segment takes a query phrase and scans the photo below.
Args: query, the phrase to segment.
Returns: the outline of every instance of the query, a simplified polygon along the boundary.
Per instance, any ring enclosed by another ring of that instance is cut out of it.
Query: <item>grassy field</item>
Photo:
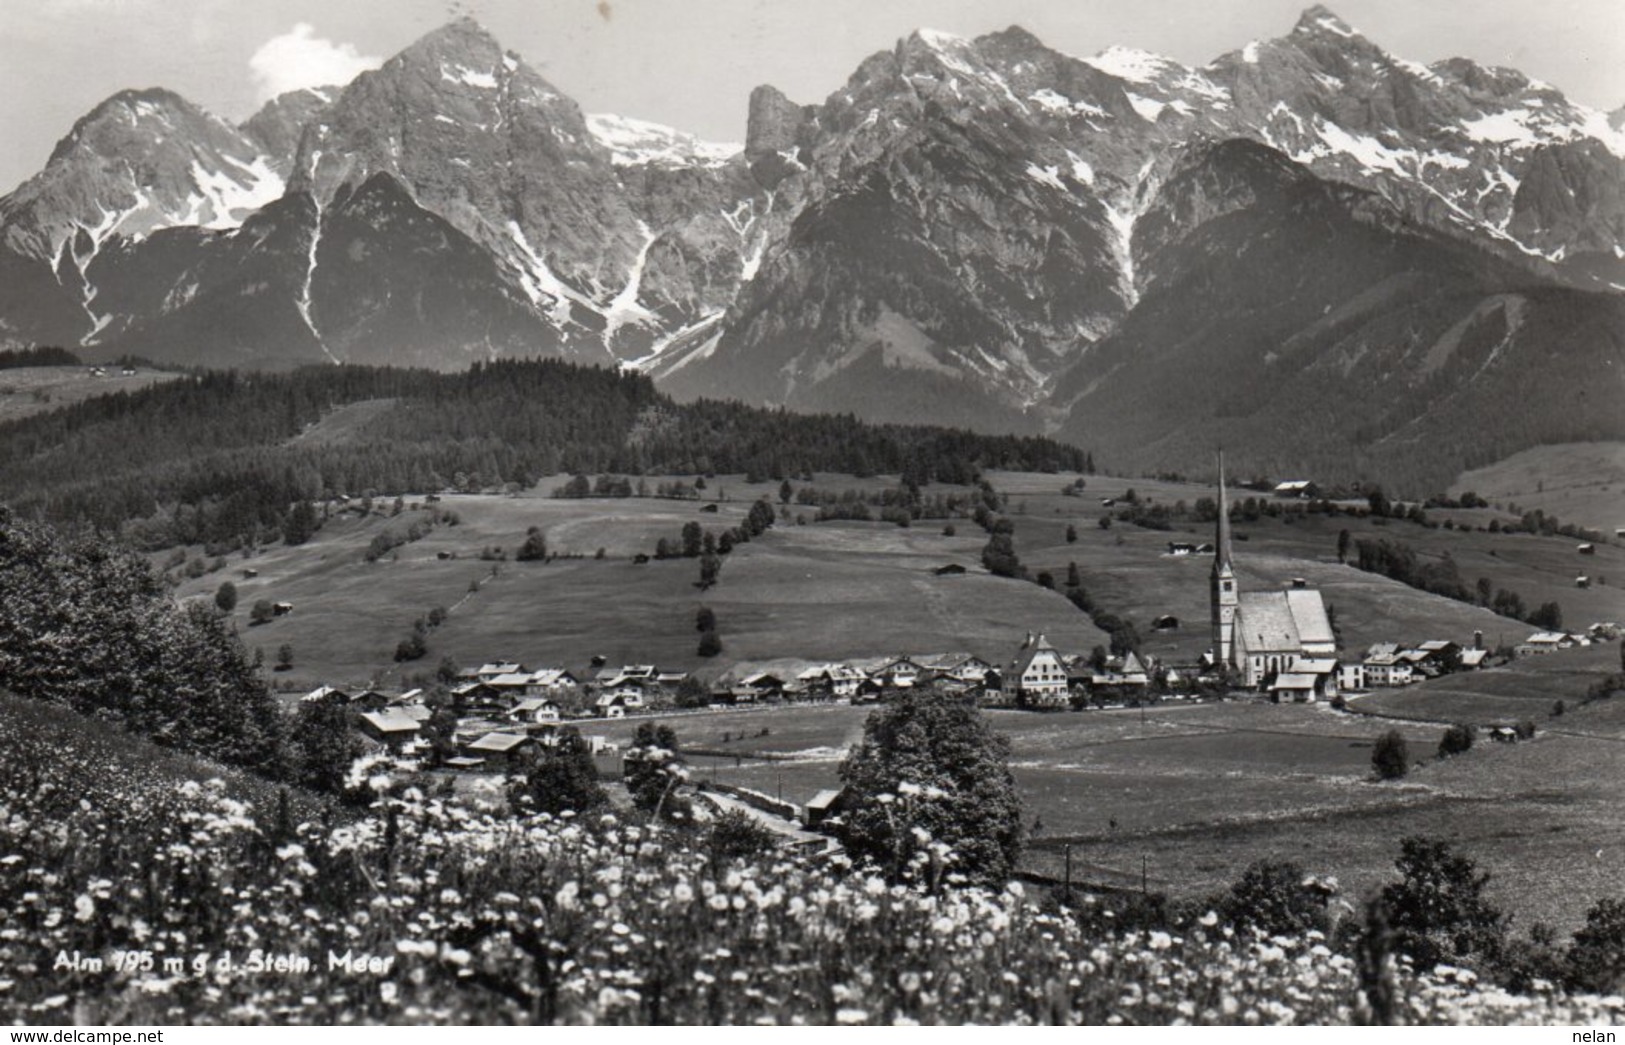
[[[0,370],[0,423],[16,420],[73,404],[96,396],[140,389],[152,384],[175,379],[182,375],[145,369],[132,376],[124,376],[116,366],[108,368],[106,376],[93,376],[86,365],[69,367],[28,367]]]
[[[1399,838],[1416,833],[1448,838],[1492,873],[1492,898],[1519,913],[1519,927],[1542,920],[1571,931],[1594,900],[1619,893],[1619,862],[1625,858],[1625,750],[1612,701],[1566,714],[1532,742],[1499,746],[1482,739],[1466,756],[1440,761],[1433,755],[1442,729],[1428,722],[1402,723],[1332,711],[1329,707],[1238,703],[1167,705],[1148,710],[1042,714],[990,711],[993,724],[1012,741],[1012,766],[1034,837],[1024,864],[1032,871],[1060,877],[1068,846],[1077,880],[1137,889],[1143,867],[1149,887],[1189,896],[1221,890],[1257,858],[1272,856],[1296,860],[1309,870],[1337,875],[1354,897],[1390,879]],[[684,747],[735,753],[733,757],[691,756],[697,778],[750,787],[800,803],[822,788],[838,786],[838,767],[848,745],[860,737],[868,709],[838,705],[670,715],[657,720],[674,726]],[[1420,763],[1404,782],[1379,784],[1369,780],[1374,737],[1397,726]],[[625,745],[638,722],[621,720],[583,727]],[[1552,656],[1543,675],[1563,676]]]
[[[1545,446],[1523,451],[1486,467],[1464,473],[1450,488],[1453,495],[1472,490],[1493,504],[1509,508],[1515,504],[1520,512],[1539,509],[1564,521],[1598,529],[1611,536],[1617,528],[1625,527],[1625,442],[1602,442]]]
[[[1473,605],[1442,599],[1336,561],[1337,533],[1346,527],[1353,538],[1401,541],[1427,557],[1452,556],[1469,587],[1481,576],[1520,595],[1530,607],[1557,600],[1570,627],[1625,618],[1625,548],[1599,545],[1594,556],[1577,555],[1574,540],[1425,527],[1395,520],[1313,515],[1241,521],[1234,526],[1236,567],[1244,591],[1282,587],[1298,576],[1319,588],[1335,614],[1344,650],[1360,650],[1374,642],[1449,638],[1463,643],[1482,630],[1488,644],[1515,643],[1535,629]],[[1171,505],[1214,494],[1206,485],[1090,476],[1084,498],[1062,496],[1063,476],[1002,473],[995,480],[1010,502],[1018,552],[1030,570],[1047,570],[1064,580],[1068,562],[1077,562],[1084,584],[1099,604],[1138,623],[1149,653],[1192,661],[1209,646],[1207,577],[1213,561],[1207,556],[1176,558],[1166,554],[1169,541],[1212,541],[1212,526],[1180,525],[1170,532],[1149,530],[1120,522],[1101,530],[1102,498],[1121,501],[1131,488],[1140,498]],[[1181,619],[1179,630],[1150,634],[1148,622],[1167,613]],[[1581,590],[1573,582],[1579,572],[1592,577],[1593,587]],[[1483,526],[1497,513],[1473,512]],[[1076,542],[1065,541],[1067,525],[1075,527]],[[1256,496],[1241,490],[1232,496]]]
[[[701,595],[694,560],[631,561],[692,519],[715,531],[740,523],[753,498],[776,491],[776,484],[747,485],[741,477],[718,477],[709,483],[715,514],[695,503],[642,498],[557,500],[546,495],[563,479],[544,480],[533,493],[515,497],[447,496],[442,503],[462,519],[372,564],[362,557],[374,535],[404,529],[420,512],[393,518],[340,513],[305,547],[274,546],[181,586],[181,597],[209,597],[224,578],[237,582],[246,638],[271,656],[285,642],[295,649],[295,668],[281,676],[288,685],[401,681],[392,653],[415,619],[438,605],[452,610],[447,624],[430,638],[430,656],[407,672],[429,670],[445,655],[465,664],[499,657],[582,669],[592,656],[716,672],[741,661],[840,659],[964,649],[1000,664],[1009,660],[1026,631],[1044,632],[1066,652],[1085,652],[1106,638],[1058,593],[986,574],[978,560],[986,536],[968,520],[957,520],[953,538],[929,520],[904,530],[887,523],[793,522],[814,513],[793,505],[791,519],[726,557],[719,586]],[[1425,556],[1452,555],[1468,585],[1482,576],[1536,604],[1557,600],[1569,627],[1625,617],[1625,548],[1607,544],[1582,557],[1568,539],[1427,528],[1404,522],[1321,516],[1265,518],[1235,526],[1237,570],[1246,589],[1279,588],[1298,576],[1321,588],[1336,617],[1344,650],[1360,650],[1374,642],[1447,638],[1466,643],[1479,630],[1490,645],[1519,642],[1532,628],[1475,606],[1436,597],[1335,561],[1337,534],[1403,541]],[[1170,504],[1211,494],[1202,485],[1092,477],[1082,498],[1059,493],[1071,476],[998,473],[992,478],[1007,498],[1018,553],[1030,572],[1049,571],[1061,586],[1073,561],[1099,606],[1137,622],[1147,654],[1191,663],[1208,647],[1207,556],[1170,557],[1167,542],[1211,540],[1207,526],[1156,532],[1120,522],[1100,529],[1101,499],[1128,493]],[[480,561],[482,548],[517,549],[532,524],[545,530],[550,550],[569,556],[546,564]],[[724,651],[714,662],[697,658],[692,615],[702,603],[717,612]],[[247,629],[246,610],[260,597],[295,603],[294,614]],[[821,489],[884,488],[894,479],[818,476]],[[1167,613],[1180,619],[1179,629],[1152,633],[1150,621]],[[965,575],[937,577],[937,566],[965,566]],[[1589,590],[1573,586],[1581,568],[1594,580]]]
[[[1478,672],[1451,675],[1400,688],[1377,690],[1353,700],[1356,710],[1390,717],[1441,722],[1463,721],[1477,725],[1514,725],[1527,719],[1555,729],[1568,723],[1552,715],[1554,705],[1561,700],[1569,710],[1575,709],[1596,680],[1620,669],[1619,647],[1613,642],[1592,647],[1513,661],[1503,666]],[[1590,723],[1594,729],[1604,724]]]
[[[592,656],[716,673],[732,663],[783,658],[821,660],[967,649],[997,663],[1010,659],[1026,630],[1043,631],[1064,648],[1086,650],[1106,638],[1062,596],[1034,585],[992,577],[979,566],[984,534],[962,519],[956,537],[943,536],[940,522],[903,529],[884,523],[835,522],[801,525],[786,521],[725,557],[719,585],[701,595],[696,560],[631,561],[693,520],[718,531],[741,523],[753,497],[769,489],[725,477],[712,481],[712,495],[729,497],[712,514],[696,503],[648,499],[558,500],[547,497],[448,496],[440,503],[460,518],[373,564],[362,561],[369,542],[379,533],[400,532],[425,514],[408,510],[398,517],[337,514],[306,546],[269,546],[249,560],[233,558],[226,569],[183,582],[181,598],[208,598],[226,578],[238,586],[238,615],[245,639],[272,658],[284,642],[295,649],[295,667],[277,678],[299,688],[325,682],[394,684],[403,677],[391,654],[414,620],[438,605],[451,610],[447,623],[430,637],[430,656],[408,670],[431,670],[443,655],[467,664],[504,657],[583,670]],[[530,525],[543,527],[551,551],[571,556],[547,563],[479,560],[482,548],[517,549]],[[693,614],[703,604],[715,611],[725,651],[713,662],[698,658]],[[259,599],[293,602],[293,614],[249,628],[247,610]],[[966,575],[937,577],[934,569],[952,562],[967,567]]]

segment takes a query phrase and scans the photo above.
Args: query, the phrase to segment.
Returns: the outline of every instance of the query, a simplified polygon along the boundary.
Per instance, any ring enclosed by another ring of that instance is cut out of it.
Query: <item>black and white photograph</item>
[[[1528,1026],[1602,1043],[1625,1018],[1625,8],[1615,0],[1140,0],[2,0],[0,4],[0,940],[0,1018],[16,1041],[191,1042],[195,1026],[1096,1026],[1213,1035],[1220,1026]]]

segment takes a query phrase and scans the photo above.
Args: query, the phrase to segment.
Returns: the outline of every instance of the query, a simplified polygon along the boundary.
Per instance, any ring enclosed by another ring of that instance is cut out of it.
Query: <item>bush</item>
[[[1456,724],[1447,728],[1438,745],[1438,757],[1445,758],[1467,752],[1473,746],[1475,731],[1472,726],[1464,724]]]
[[[1372,765],[1379,779],[1384,780],[1402,779],[1408,772],[1410,763],[1408,746],[1402,734],[1396,730],[1391,730],[1379,737],[1374,746],[1372,756]]]
[[[224,614],[231,614],[238,603],[238,595],[236,587],[231,581],[224,581],[217,590],[214,599],[216,607]]]
[[[1217,905],[1220,913],[1230,924],[1238,928],[1255,928],[1269,935],[1294,935],[1325,928],[1328,903],[1336,891],[1324,881],[1305,873],[1299,865],[1288,860],[1266,859],[1252,863]]]
[[[776,836],[753,817],[739,810],[729,810],[719,814],[706,835],[706,845],[714,862],[723,863],[736,859],[754,857],[769,853],[776,847]]]

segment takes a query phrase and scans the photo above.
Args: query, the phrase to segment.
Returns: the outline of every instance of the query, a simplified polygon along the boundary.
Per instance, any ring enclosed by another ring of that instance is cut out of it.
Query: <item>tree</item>
[[[269,600],[263,599],[256,601],[250,610],[250,626],[266,623],[273,619],[275,614],[273,603]]]
[[[987,569],[996,576],[1016,578],[1022,577],[1025,572],[1015,551],[1011,536],[1005,532],[994,532],[982,551],[982,562]]]
[[[441,765],[448,759],[456,756],[458,752],[456,733],[460,719],[449,697],[443,694],[438,698],[429,700],[430,715],[423,726],[423,738],[429,745],[433,762]]]
[[[422,629],[415,628],[408,638],[401,641],[397,646],[394,653],[394,661],[399,662],[418,660],[425,656],[428,652],[425,638]]]
[[[1403,778],[1407,774],[1409,767],[1409,757],[1408,746],[1402,734],[1396,730],[1391,730],[1379,736],[1373,748],[1372,765],[1381,780],[1390,780]]]
[[[1454,853],[1445,841],[1412,836],[1401,840],[1401,853],[1395,863],[1402,880],[1384,887],[1381,894],[1400,949],[1411,956],[1422,969],[1441,962],[1459,962],[1471,956],[1494,958],[1504,938],[1504,916],[1482,897],[1490,875],[1478,873],[1472,859]]]
[[[675,705],[680,708],[698,708],[710,706],[710,691],[703,681],[692,675],[688,675],[679,683],[674,700]]]
[[[1078,538],[1076,526],[1072,524],[1068,524],[1065,533],[1065,539],[1067,543],[1075,543]]]
[[[1337,557],[1340,564],[1345,563],[1350,549],[1352,538],[1349,530],[1345,528],[1340,530],[1337,539]]]
[[[721,559],[715,554],[706,554],[701,557],[699,568],[699,579],[695,584],[701,591],[705,591],[716,584],[720,573]]]
[[[225,615],[233,612],[237,604],[238,598],[238,593],[235,585],[229,580],[221,583],[215,594],[214,602],[218,610]]]
[[[1572,942],[1565,956],[1566,973],[1571,989],[1605,994],[1618,993],[1625,988],[1625,900],[1604,897],[1587,912],[1585,925],[1574,934]]]
[[[715,630],[702,632],[697,649],[697,656],[708,658],[718,655],[724,648]]]
[[[863,737],[840,767],[840,778],[853,797],[842,828],[843,841],[852,855],[872,860],[895,879],[913,872],[917,857],[931,868],[933,878],[942,871],[957,872],[976,883],[1003,883],[1015,869],[1022,842],[1022,811],[1009,766],[1009,739],[994,731],[976,707],[962,699],[929,689],[907,691],[866,720]],[[948,848],[947,867],[939,867],[919,832]]]
[[[695,612],[696,632],[714,631],[717,625],[716,616],[711,608],[702,606]]]
[[[333,701],[320,700],[301,703],[296,714],[291,739],[299,783],[315,790],[337,795],[343,791],[345,778],[351,766],[365,751],[362,741],[353,728],[345,706]]]
[[[691,813],[687,801],[676,795],[677,788],[688,777],[676,732],[670,726],[642,723],[638,727],[623,762],[623,778],[635,805],[646,812],[676,820],[689,820]]]
[[[1544,603],[1528,616],[1527,622],[1533,626],[1552,631],[1560,631],[1563,626],[1563,618],[1560,604],[1554,600]]]
[[[559,731],[555,744],[541,749],[540,753],[525,761],[517,771],[509,777],[507,790],[510,807],[517,813],[538,812],[556,816],[568,810],[582,812],[601,807],[608,801],[588,744],[575,727],[568,725]]]
[[[1081,589],[1081,575],[1078,567],[1075,561],[1068,563],[1066,582],[1066,587],[1070,589]]]
[[[289,643],[284,643],[278,647],[275,671],[289,671],[294,665],[294,647]]]
[[[516,561],[534,561],[545,560],[547,556],[547,546],[544,533],[539,526],[532,526],[527,529],[526,538],[515,555]]]
[[[313,536],[319,527],[319,523],[313,503],[306,498],[295,503],[284,524],[283,531],[285,545],[296,546],[305,543]]]
[[[794,490],[789,480],[786,479],[781,482],[778,492],[780,500],[782,504],[789,504],[794,494]]]
[[[682,556],[692,558],[701,555],[703,544],[703,529],[697,521],[690,520],[683,525],[681,532]]]

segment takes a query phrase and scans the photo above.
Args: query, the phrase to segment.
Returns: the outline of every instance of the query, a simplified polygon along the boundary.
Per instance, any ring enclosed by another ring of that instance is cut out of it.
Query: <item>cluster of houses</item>
[[[440,763],[454,769],[503,769],[520,758],[556,742],[557,731],[567,717],[582,717],[565,709],[579,705],[581,684],[570,672],[560,669],[529,670],[519,663],[489,663],[464,671],[451,689],[450,713],[456,717],[450,735],[457,752]],[[349,709],[354,727],[363,737],[409,764],[427,754],[430,748],[430,722],[436,711],[421,688],[393,695],[370,689],[353,690],[324,685],[302,696],[302,702],[331,702]],[[620,671],[606,672],[598,717],[618,717],[643,704],[646,690],[628,683]],[[651,685],[666,677],[651,669],[626,668],[628,675]],[[615,750],[605,737],[584,736],[594,754]]]
[[[1592,624],[1585,632],[1540,631],[1533,633],[1515,647],[1513,651],[1515,656],[1522,657],[1541,655],[1563,650],[1586,647],[1599,643],[1617,640],[1625,633],[1625,627],[1616,622],[1600,622]]]

